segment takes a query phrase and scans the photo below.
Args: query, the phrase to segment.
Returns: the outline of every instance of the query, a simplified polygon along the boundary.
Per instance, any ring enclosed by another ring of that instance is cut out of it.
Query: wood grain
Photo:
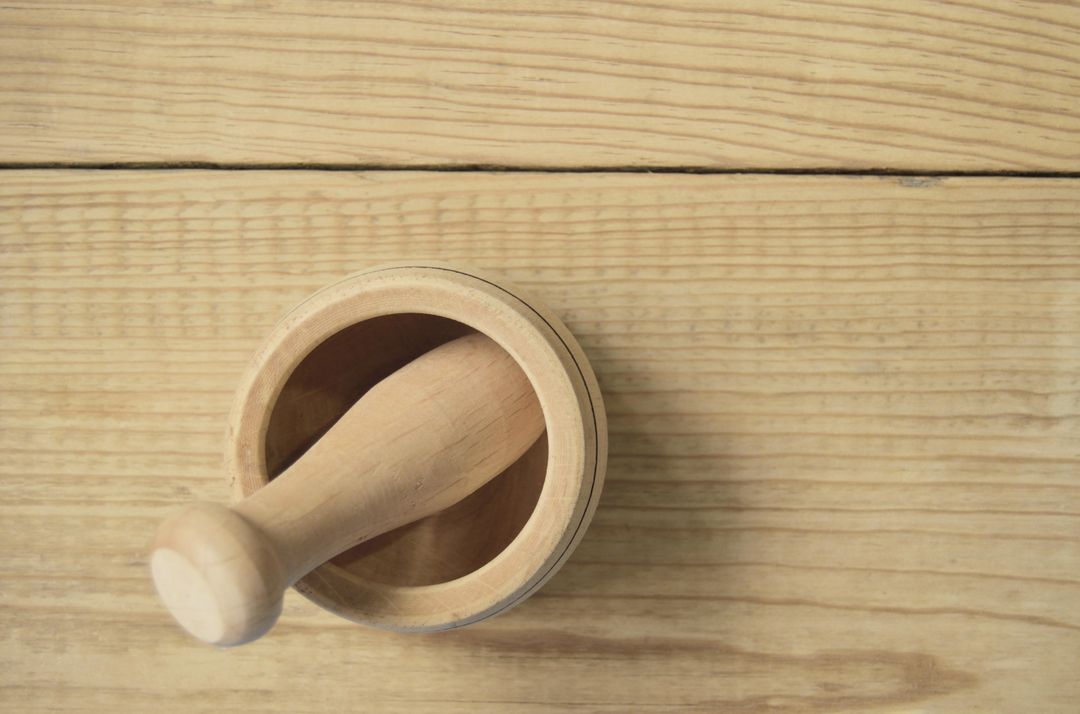
[[[6,2],[0,13],[0,156],[6,162],[195,162],[423,165],[486,164],[525,166],[685,166],[719,168],[784,168],[1077,171],[1080,165],[1080,4],[1050,1],[973,0],[965,3],[801,0],[781,3],[620,0],[594,3],[452,2],[229,1],[181,0],[151,7],[133,0]]]
[[[0,546],[0,707],[6,711],[317,712],[362,706],[375,711],[1072,712],[1080,696],[1080,279],[1080,183],[1066,180],[604,175],[448,175],[436,173],[6,171],[0,189]],[[232,391],[254,348],[283,311],[331,279],[380,262],[415,258],[465,262],[526,285],[566,318],[594,362],[611,412],[611,460],[606,490],[591,530],[567,566],[541,593],[510,613],[465,631],[407,636],[363,629],[323,613],[290,592],[279,628],[243,651],[214,651],[180,634],[153,595],[145,553],[157,521],[187,499],[226,499],[220,453]]]

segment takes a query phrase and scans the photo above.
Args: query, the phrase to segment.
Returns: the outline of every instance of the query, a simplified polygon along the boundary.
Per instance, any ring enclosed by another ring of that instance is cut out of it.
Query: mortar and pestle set
[[[231,507],[208,503],[192,504],[162,523],[152,546],[151,570],[159,595],[180,625],[200,640],[223,646],[243,644],[267,632],[281,613],[283,593],[290,585],[324,609],[356,622],[401,631],[437,631],[469,625],[506,610],[534,593],[565,561],[581,539],[599,499],[606,462],[607,438],[605,415],[598,385],[581,348],[556,316],[514,287],[446,265],[382,267],[352,276],[315,293],[277,324],[241,382],[227,432],[226,467],[236,501]]]

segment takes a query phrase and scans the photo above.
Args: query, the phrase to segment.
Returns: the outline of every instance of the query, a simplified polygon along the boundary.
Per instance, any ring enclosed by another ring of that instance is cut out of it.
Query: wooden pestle
[[[194,503],[161,524],[152,548],[151,567],[157,591],[178,622],[195,637],[226,647],[249,642],[267,632],[280,614],[284,590],[324,561],[368,539],[437,512],[463,499],[516,461],[544,433],[544,416],[530,383],[513,358],[489,338],[476,333],[442,345],[396,371],[367,392],[327,433],[280,476],[231,508],[212,503]]]

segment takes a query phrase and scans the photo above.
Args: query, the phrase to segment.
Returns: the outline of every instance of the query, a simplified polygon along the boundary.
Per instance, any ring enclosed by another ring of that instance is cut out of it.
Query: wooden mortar
[[[278,322],[242,380],[228,428],[226,464],[236,500],[248,498],[295,462],[303,467],[305,455],[371,387],[438,346],[477,332],[488,337],[511,357],[535,393],[546,429],[537,442],[500,474],[449,508],[371,538],[313,569],[293,586],[319,606],[355,622],[402,631],[437,631],[471,624],[506,610],[534,593],[564,563],[583,535],[599,499],[606,462],[606,420],[598,386],[582,350],[559,319],[519,289],[474,273],[443,265],[397,265],[357,273],[314,294]],[[159,533],[158,544],[177,538],[168,522]],[[344,443],[345,423],[326,437]],[[315,470],[309,469],[312,490],[321,482]],[[221,640],[218,644],[236,644],[249,637]],[[254,500],[236,506],[242,513]],[[274,527],[273,512],[263,521]]]

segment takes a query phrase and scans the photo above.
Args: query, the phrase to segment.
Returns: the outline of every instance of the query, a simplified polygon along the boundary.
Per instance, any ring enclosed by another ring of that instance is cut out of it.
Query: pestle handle
[[[198,639],[224,646],[246,643],[266,633],[279,616],[284,590],[324,561],[370,538],[437,512],[461,500],[516,461],[544,432],[543,414],[530,383],[513,358],[486,336],[472,333],[426,353],[374,386],[315,444],[285,472],[232,508],[210,503],[194,503],[161,524],[152,548],[151,567],[158,593],[179,623]]]

